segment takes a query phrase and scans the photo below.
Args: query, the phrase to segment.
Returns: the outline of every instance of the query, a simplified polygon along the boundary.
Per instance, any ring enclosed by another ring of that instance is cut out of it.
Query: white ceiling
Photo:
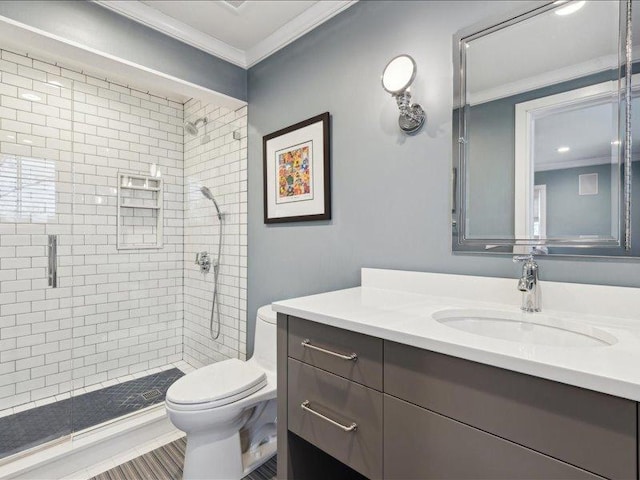
[[[298,38],[356,2],[357,0],[254,0],[243,1],[185,0],[94,0],[99,4],[116,12],[244,68],[250,67]]]
[[[607,0],[601,1],[588,1],[584,7],[572,14],[564,16],[556,15],[554,9],[481,37],[471,40],[466,49],[466,75],[468,100],[472,105],[572,79],[610,68],[616,68],[618,59],[619,3]]]
[[[534,171],[551,170],[608,163],[612,163],[612,155],[619,147],[610,143],[618,139],[617,109],[615,103],[604,103],[583,108],[569,109],[535,120],[534,137]],[[640,137],[640,98],[636,97],[632,101],[632,138]],[[634,145],[631,151],[635,161],[640,151],[640,146]],[[566,146],[571,149],[566,152],[558,152],[558,147]]]
[[[617,148],[610,143],[618,138],[616,118],[616,103],[605,103],[581,108],[563,110],[535,121],[534,136],[534,158],[536,171],[565,168],[581,165],[610,163],[613,149]],[[565,146],[571,149],[566,152],[557,152],[558,148]]]
[[[142,3],[163,13],[208,35],[224,42],[231,46],[245,51],[253,47],[275,31],[286,24],[318,2],[314,1],[246,1],[236,9],[224,1],[179,0],[144,0]]]

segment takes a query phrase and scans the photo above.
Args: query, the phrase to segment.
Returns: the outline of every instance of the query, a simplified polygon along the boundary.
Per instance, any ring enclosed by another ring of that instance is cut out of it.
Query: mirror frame
[[[578,241],[574,238],[554,238],[550,240],[506,238],[467,238],[465,230],[466,218],[464,207],[467,177],[465,144],[468,110],[466,103],[466,43],[470,41],[544,13],[558,7],[555,1],[530,1],[509,15],[491,17],[459,31],[453,38],[453,122],[458,124],[458,136],[454,137],[455,127],[452,132],[452,175],[450,184],[452,188],[452,240],[451,244],[453,253],[512,254],[532,253],[536,254],[569,256],[626,257],[631,255],[631,120],[632,81],[627,81],[626,72],[632,72],[631,37],[631,0],[618,0],[619,8],[618,88],[619,116],[619,130],[622,141],[618,148],[619,167],[625,173],[621,182],[618,226],[620,231],[618,239],[606,240],[599,239]]]

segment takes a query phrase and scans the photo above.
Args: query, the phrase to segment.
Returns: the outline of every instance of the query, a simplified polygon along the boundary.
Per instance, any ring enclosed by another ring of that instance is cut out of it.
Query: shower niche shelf
[[[162,248],[163,244],[163,180],[156,177],[124,172],[118,172],[117,211],[117,250],[136,249],[153,249]]]

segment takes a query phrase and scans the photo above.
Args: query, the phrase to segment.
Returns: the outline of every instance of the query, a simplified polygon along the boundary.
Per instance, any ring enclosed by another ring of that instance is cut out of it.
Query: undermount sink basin
[[[433,314],[433,318],[443,325],[473,334],[516,342],[561,347],[599,347],[613,345],[618,341],[614,336],[600,329],[572,321],[549,317],[539,313],[518,313],[487,310],[456,310],[439,311]]]

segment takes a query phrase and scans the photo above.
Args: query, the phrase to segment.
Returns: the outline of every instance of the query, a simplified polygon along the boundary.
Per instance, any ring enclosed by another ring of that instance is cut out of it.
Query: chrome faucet
[[[518,282],[518,288],[523,294],[521,309],[526,312],[541,312],[541,293],[538,275],[539,268],[532,255],[525,255],[521,256],[513,256],[513,262],[523,262],[523,266],[522,275]]]

